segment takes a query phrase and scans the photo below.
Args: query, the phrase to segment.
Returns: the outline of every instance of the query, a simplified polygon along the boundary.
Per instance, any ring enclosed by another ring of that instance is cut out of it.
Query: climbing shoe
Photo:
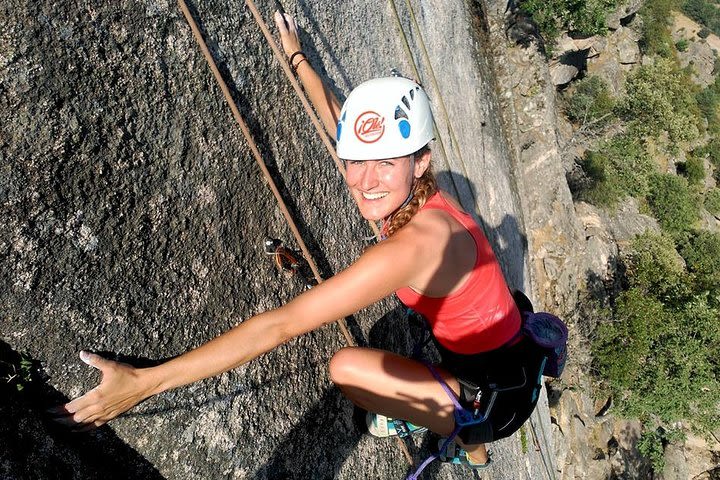
[[[488,450],[488,460],[484,463],[476,463],[469,459],[466,451],[454,442],[451,442],[444,452],[441,450],[438,457],[440,461],[455,464],[464,465],[475,470],[487,468],[491,463],[491,452]],[[441,438],[438,444],[438,448],[441,449],[446,440],[445,438]]]
[[[368,412],[366,416],[366,421],[369,433],[374,436],[379,437],[385,437],[396,436],[405,437],[417,433],[421,433],[427,431],[426,427],[417,426],[407,421],[398,419],[394,419],[378,414]]]

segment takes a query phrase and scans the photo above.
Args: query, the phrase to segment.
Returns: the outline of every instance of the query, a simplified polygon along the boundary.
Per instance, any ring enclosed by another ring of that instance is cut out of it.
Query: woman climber
[[[351,401],[368,412],[369,431],[376,436],[404,435],[428,429],[447,438],[456,432],[456,423],[462,426],[454,442],[445,442],[440,459],[480,469],[490,463],[485,444],[514,433],[530,415],[538,399],[543,355],[521,332],[521,314],[505,282],[499,265],[481,229],[453,198],[438,190],[431,168],[433,124],[429,101],[423,89],[413,81],[400,77],[374,79],[355,87],[342,106],[318,76],[302,52],[293,17],[276,12],[275,19],[286,54],[329,133],[337,138],[337,154],[346,164],[346,182],[363,218],[381,222],[384,240],[366,250],[351,266],[278,308],[254,316],[211,341],[165,363],[149,368],[135,368],[83,351],[80,359],[103,372],[99,386],[59,408],[59,421],[81,429],[102,425],[152,395],[231,370],[295,337],[349,315],[395,292],[402,302],[426,318],[443,361],[437,368],[387,351],[355,347],[341,349],[330,359],[329,377]],[[458,421],[458,398],[463,409],[473,412],[474,421],[462,423]]]

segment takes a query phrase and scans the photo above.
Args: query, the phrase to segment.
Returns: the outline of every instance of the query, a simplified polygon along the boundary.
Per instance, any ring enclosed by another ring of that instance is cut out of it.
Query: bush
[[[689,46],[689,41],[686,39],[682,39],[675,43],[675,45],[676,49],[680,52],[686,52]]]
[[[690,156],[686,162],[682,162],[677,165],[678,173],[684,176],[688,181],[689,185],[698,185],[705,180],[705,172],[703,159],[692,156]]]
[[[698,199],[693,196],[688,186],[687,180],[679,176],[668,174],[655,174],[650,177],[650,191],[648,197],[648,205],[664,230],[675,234],[691,230],[700,216]]]
[[[705,197],[704,204],[706,210],[716,217],[720,217],[720,188],[714,188],[707,192]]]
[[[720,122],[718,117],[718,113],[720,110],[720,76],[716,76],[715,81],[700,91],[696,95],[696,99],[699,108],[702,114],[708,122],[708,131],[716,137],[720,134]]]
[[[683,440],[684,435],[680,429],[666,430],[661,427],[655,426],[643,425],[643,431],[637,445],[639,453],[650,461],[654,472],[660,474],[664,471],[665,464],[664,450],[667,443]]]
[[[720,294],[720,234],[701,230],[689,238],[681,248],[680,252],[686,262],[688,270],[693,276],[696,287],[696,291],[707,291],[715,295]]]
[[[686,283],[687,278],[682,257],[677,252],[673,239],[666,235],[647,232],[636,237],[624,259],[628,286],[665,302],[683,302],[691,293]]]
[[[708,37],[712,32],[708,29],[704,27],[700,29],[697,34],[700,38],[704,39]]]
[[[619,135],[602,144],[597,152],[588,151],[581,165],[586,174],[592,181],[591,187],[580,193],[581,198],[598,206],[612,207],[616,205],[618,201],[627,196],[634,196],[640,199],[649,193],[649,177],[656,169],[655,165],[643,146],[634,138],[628,135]]]
[[[691,18],[700,24],[706,27],[704,30],[708,30],[717,34],[720,33],[720,12],[717,7],[707,0],[686,0],[682,5],[682,10]],[[703,33],[702,39],[708,36],[710,32],[705,33]]]
[[[640,41],[640,47],[643,53],[647,55],[658,55],[665,58],[671,58],[673,55],[673,41],[668,27],[671,23],[671,12],[675,5],[675,0],[654,0],[645,3],[639,13],[643,21],[642,26],[643,31]]]
[[[716,169],[720,169],[720,138],[714,138],[705,145],[699,148],[692,152],[695,156],[702,158],[706,156],[709,160],[716,168]]]
[[[595,366],[612,391],[620,414],[646,421],[656,419],[664,426],[680,420],[689,420],[696,430],[712,431],[720,422],[717,411],[720,400],[720,367],[717,361],[720,356],[720,310],[708,302],[709,295],[692,291],[693,283],[678,259],[671,240],[663,235],[645,234],[633,242],[628,260],[629,289],[619,295],[612,312],[612,321],[599,325],[593,347]],[[678,295],[672,293],[678,289],[685,290]]]
[[[532,16],[548,46],[552,46],[561,32],[565,30],[585,35],[605,34],[607,30],[605,22],[607,12],[617,5],[617,0],[521,0],[520,9]]]
[[[615,105],[615,100],[610,93],[607,85],[605,81],[599,77],[595,76],[589,76],[577,82],[573,88],[565,94],[564,98],[566,103],[565,112],[568,118],[575,123],[582,125],[602,118],[611,114]]]
[[[683,141],[691,141],[699,137],[699,112],[696,100],[691,90],[690,82],[686,74],[682,72],[673,60],[657,59],[653,65],[643,65],[630,74],[626,83],[627,95],[622,110],[631,127],[638,135],[658,137],[664,131],[668,133],[671,144]]]

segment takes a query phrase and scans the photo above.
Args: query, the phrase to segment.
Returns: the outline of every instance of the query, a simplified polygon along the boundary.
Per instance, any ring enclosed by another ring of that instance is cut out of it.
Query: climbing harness
[[[455,428],[443,443],[438,452],[431,455],[411,474],[407,478],[407,480],[417,480],[422,471],[431,463],[440,457],[463,428],[468,427],[482,423],[487,420],[497,396],[498,390],[491,391],[491,396],[486,408],[483,412],[480,411],[483,392],[479,389],[473,402],[473,411],[467,409],[461,405],[458,398],[431,363],[423,362],[451,400],[454,406],[454,410]]]
[[[424,318],[408,307],[405,314],[407,319],[418,318],[423,321],[423,333],[420,339],[414,346],[411,358],[422,362],[449,397],[454,407],[453,415],[455,420],[455,428],[440,447],[438,452],[432,454],[412,473],[408,476],[406,480],[417,480],[422,471],[431,463],[443,454],[463,428],[483,423],[488,419],[498,393],[503,391],[521,388],[526,380],[520,385],[507,388],[492,388],[489,393],[490,397],[484,409],[482,408],[483,390],[478,387],[473,400],[472,410],[463,407],[458,398],[432,364],[421,359],[423,349],[432,339],[432,334]]]
[[[502,387],[492,382],[484,389],[473,384],[470,390],[475,393],[471,409],[463,407],[456,395],[431,363],[422,360],[422,349],[432,340],[432,333],[424,318],[411,309],[406,308],[406,319],[418,318],[423,321],[423,333],[413,349],[411,358],[422,362],[428,369],[450,399],[454,406],[455,428],[441,445],[438,452],[430,455],[406,480],[417,480],[421,472],[432,462],[442,456],[462,429],[483,423],[488,420],[499,393],[522,389],[528,384],[527,371],[522,368],[522,380],[518,384]],[[523,324],[517,333],[505,343],[506,347],[512,345],[523,335],[545,354],[538,371],[544,376],[559,377],[565,365],[566,357],[567,327],[557,316],[544,312],[534,312],[531,301],[520,291],[513,291],[513,297],[523,317]],[[539,449],[542,461],[549,479],[554,479],[542,449]],[[535,426],[531,418],[529,423],[535,444],[539,445]]]

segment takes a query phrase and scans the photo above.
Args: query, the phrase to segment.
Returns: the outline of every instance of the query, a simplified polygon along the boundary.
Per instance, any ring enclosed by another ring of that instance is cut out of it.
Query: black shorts
[[[479,411],[488,415],[482,423],[465,427],[460,431],[459,436],[466,444],[486,443],[509,436],[519,429],[530,416],[536,405],[540,394],[542,370],[545,358],[543,353],[529,338],[523,337],[514,345],[475,355],[464,355],[451,352],[435,342],[442,357],[441,366],[451,372],[461,384],[461,404],[470,410],[474,410],[473,402],[479,388],[482,392]]]

